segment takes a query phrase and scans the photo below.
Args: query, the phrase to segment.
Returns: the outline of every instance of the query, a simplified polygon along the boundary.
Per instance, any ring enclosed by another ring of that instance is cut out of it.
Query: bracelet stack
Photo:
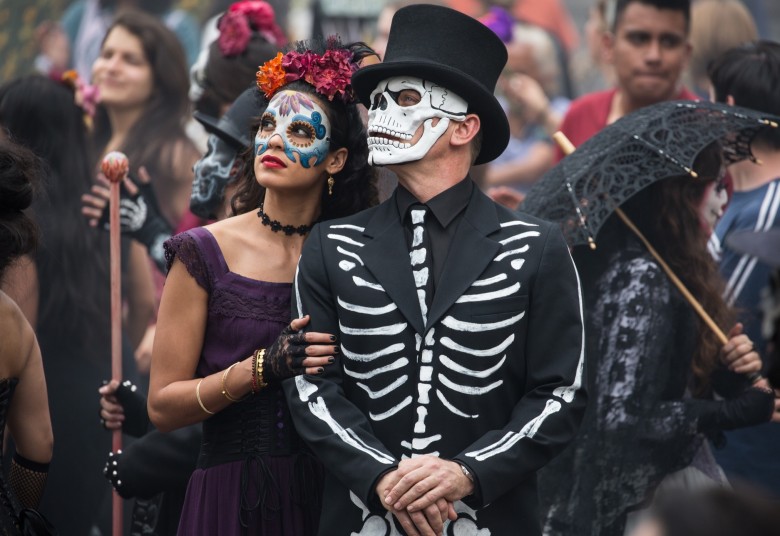
[[[267,384],[264,379],[263,368],[263,362],[265,354],[265,349],[261,348],[261,349],[256,350],[253,356],[251,385],[252,393],[255,394],[263,388],[267,386]]]

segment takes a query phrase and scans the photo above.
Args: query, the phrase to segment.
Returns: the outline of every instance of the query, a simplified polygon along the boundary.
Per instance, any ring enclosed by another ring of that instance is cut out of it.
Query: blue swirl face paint
[[[267,150],[269,141],[278,134],[281,138],[286,156],[294,163],[298,163],[305,168],[318,165],[323,162],[329,151],[330,140],[329,133],[331,127],[327,116],[323,109],[306,94],[288,90],[283,90],[274,95],[261,119],[261,124],[256,136],[254,145],[255,155],[260,156]]]

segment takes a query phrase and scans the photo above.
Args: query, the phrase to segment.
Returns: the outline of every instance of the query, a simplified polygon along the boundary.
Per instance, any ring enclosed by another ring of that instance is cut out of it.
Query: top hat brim
[[[465,73],[442,64],[417,60],[405,60],[399,59],[391,62],[369,65],[358,70],[352,77],[352,85],[359,99],[366,107],[370,107],[370,95],[381,81],[398,76],[416,77],[437,83],[454,92],[468,103],[469,112],[477,114],[480,118],[482,137],[482,146],[474,164],[483,164],[494,160],[505,150],[510,138],[509,124],[505,112],[494,95],[486,89],[484,85]]]
[[[205,129],[209,133],[217,136],[237,150],[244,150],[252,144],[247,136],[242,134],[236,126],[224,116],[219,119],[195,110],[193,116]]]
[[[776,228],[765,231],[757,231],[751,230],[737,231],[730,234],[726,240],[726,245],[730,248],[739,253],[754,256],[762,262],[776,268],[780,268],[780,228]]]

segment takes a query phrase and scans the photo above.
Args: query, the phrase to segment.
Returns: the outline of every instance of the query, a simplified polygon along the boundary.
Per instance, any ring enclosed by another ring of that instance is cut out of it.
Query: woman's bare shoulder
[[[34,332],[19,306],[5,293],[0,290],[0,360],[4,363],[23,363],[23,359],[29,354],[34,342]]]

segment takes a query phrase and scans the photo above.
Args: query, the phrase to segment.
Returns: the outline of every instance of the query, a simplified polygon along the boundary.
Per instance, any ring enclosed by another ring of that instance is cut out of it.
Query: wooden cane
[[[121,332],[122,328],[121,279],[121,233],[119,217],[120,205],[120,189],[121,183],[127,175],[129,169],[128,158],[122,152],[111,152],[104,157],[100,168],[110,182],[110,254],[111,316],[111,357],[112,379],[121,382],[122,374],[122,355]],[[123,500],[115,489],[112,499],[112,536],[123,536]],[[112,431],[112,450],[120,453],[122,446],[122,433],[120,429]]]
[[[685,286],[637,227],[633,223],[620,207],[616,206],[614,208],[616,213],[629,228],[636,235],[659,264],[672,282],[678,289],[700,317],[715,334],[723,345],[727,343],[729,339],[712,318],[704,309],[698,301]],[[552,137],[566,155],[573,153],[576,149],[569,139],[560,131],[554,133]]]

